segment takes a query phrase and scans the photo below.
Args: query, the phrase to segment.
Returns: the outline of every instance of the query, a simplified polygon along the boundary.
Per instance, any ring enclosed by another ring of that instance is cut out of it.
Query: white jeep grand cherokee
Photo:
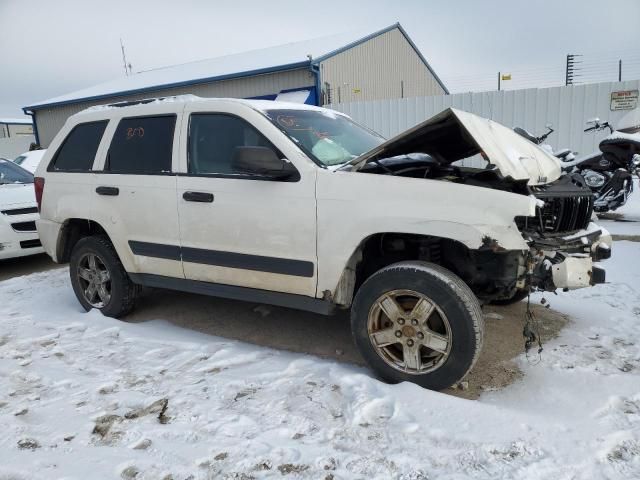
[[[334,111],[295,104],[186,96],[93,107],[71,117],[49,147],[37,171],[35,188],[42,215],[37,225],[45,251],[57,262],[69,262],[72,287],[84,309],[98,308],[107,316],[119,317],[132,310],[142,285],[273,304],[327,314],[338,308],[350,308],[354,341],[367,362],[387,381],[411,381],[428,388],[442,389],[462,379],[478,359],[483,337],[481,302],[511,302],[524,298],[529,290],[576,289],[604,281],[604,271],[591,263],[609,256],[611,238],[591,221],[594,198],[579,176],[561,176],[558,160],[500,124],[460,111],[450,109],[388,141]]]

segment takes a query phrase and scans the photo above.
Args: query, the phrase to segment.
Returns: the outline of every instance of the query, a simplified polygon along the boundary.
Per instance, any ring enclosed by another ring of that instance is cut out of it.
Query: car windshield
[[[0,159],[0,185],[9,184],[21,184],[34,183],[34,176],[29,172],[10,161]]]
[[[265,111],[268,118],[291,138],[308,154],[320,164],[328,167],[341,165],[353,159],[383,143],[385,139],[379,135],[355,123],[346,116],[328,111],[293,109],[278,109]]]

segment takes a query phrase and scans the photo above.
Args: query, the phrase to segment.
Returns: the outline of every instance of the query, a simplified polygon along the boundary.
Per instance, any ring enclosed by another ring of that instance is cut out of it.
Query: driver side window
[[[233,169],[233,161],[237,147],[265,147],[273,150],[282,159],[282,155],[271,142],[245,120],[228,114],[219,114],[197,113],[190,116],[188,147],[188,174],[204,174],[239,175],[243,174]]]

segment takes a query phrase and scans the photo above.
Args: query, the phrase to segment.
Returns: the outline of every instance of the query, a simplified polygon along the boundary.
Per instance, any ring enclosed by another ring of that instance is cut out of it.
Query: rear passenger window
[[[125,118],[120,121],[113,137],[105,166],[105,171],[124,174],[155,174],[171,172],[173,139],[176,120],[176,115],[164,116]]]
[[[97,151],[108,121],[93,122],[80,124],[73,128],[64,141],[56,153],[48,169],[50,171],[87,171],[91,170],[95,157]]]

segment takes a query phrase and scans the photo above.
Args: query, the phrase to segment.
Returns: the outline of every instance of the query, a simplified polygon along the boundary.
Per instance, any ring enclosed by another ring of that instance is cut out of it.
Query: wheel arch
[[[404,261],[427,261],[445,268],[458,276],[471,287],[476,273],[478,259],[483,262],[494,257],[507,261],[515,274],[517,267],[513,259],[521,254],[521,250],[505,250],[496,239],[484,237],[478,248],[470,248],[469,245],[457,239],[444,236],[398,232],[378,232],[365,237],[355,248],[346,262],[333,292],[324,292],[325,298],[329,296],[335,304],[348,308],[362,283],[377,271],[390,265]]]
[[[69,218],[63,222],[58,239],[56,249],[56,257],[59,263],[68,263],[74,247],[80,239],[89,236],[102,234],[110,238],[106,230],[99,223],[89,219],[77,218]]]

